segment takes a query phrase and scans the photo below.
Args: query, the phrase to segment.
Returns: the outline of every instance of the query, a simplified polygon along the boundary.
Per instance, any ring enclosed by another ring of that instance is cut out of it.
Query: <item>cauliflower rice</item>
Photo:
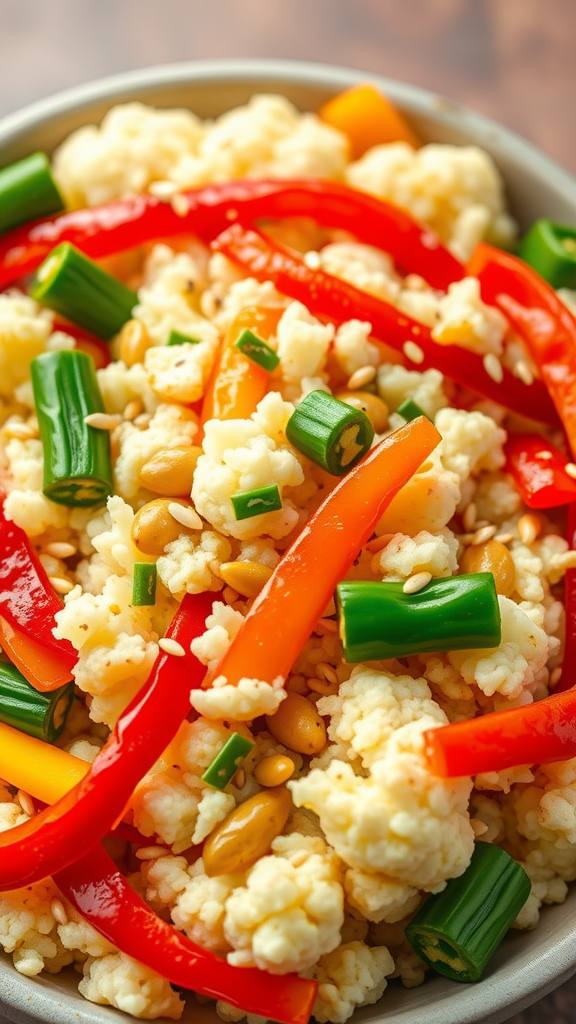
[[[205,633],[192,644],[195,655],[212,671],[230,646],[252,602],[222,578],[223,564],[255,562],[268,575],[334,482],[287,442],[286,423],[303,396],[315,389],[338,393],[359,370],[388,409],[388,423],[377,441],[403,422],[395,410],[409,397],[434,419],[443,442],[394,499],[376,529],[387,541],[375,550],[363,549],[347,578],[401,582],[422,571],[436,578],[455,575],[474,529],[495,524],[512,556],[517,578],[510,597],[500,597],[503,642],[496,649],[423,655],[366,665],[346,665],[338,633],[327,626],[311,634],[285,686],[313,703],[327,726],[327,744],[310,758],[277,740],[264,720],[280,708],[286,690],[249,676],[233,687],[222,677],[190,697],[198,718],[183,723],[166,754],[137,786],[129,810],[135,826],[163,855],[140,861],[129,844],[116,842],[114,854],[138,894],[193,941],[236,964],[318,979],[315,1020],[343,1024],[356,1008],[378,1001],[392,978],[411,988],[424,982],[426,967],[404,938],[404,928],[427,894],[439,892],[468,867],[475,838],[505,846],[530,875],[533,890],[514,927],[535,928],[542,904],[562,903],[576,874],[576,760],[457,779],[438,779],[427,770],[422,741],[424,729],[541,699],[561,658],[565,619],[558,586],[572,559],[556,519],[539,513],[539,535],[529,544],[518,524],[527,511],[504,465],[503,445],[514,418],[492,403],[465,396],[439,372],[382,360],[368,322],[320,323],[305,306],[250,278],[192,238],[147,246],[109,262],[111,271],[139,292],[133,316],[146,330],[150,347],[132,366],[117,358],[97,374],[107,413],[119,417],[111,436],[115,492],[104,507],[76,509],[54,504],[42,494],[42,454],[30,383],[30,360],[44,351],[73,347],[73,339],[54,327],[54,315],[15,288],[0,295],[1,462],[6,515],[27,532],[48,575],[65,595],[55,634],[77,649],[77,700],[59,745],[87,762],[93,760],[122,711],[147,679],[168,623],[184,594],[214,593]],[[182,189],[239,178],[311,176],[339,180],[401,206],[434,230],[453,254],[464,261],[482,237],[506,246],[516,229],[506,211],[500,175],[488,155],[473,146],[382,144],[350,163],[345,136],[278,96],[261,95],[210,123],[187,110],[154,110],[135,102],[109,111],[101,125],[80,128],[54,153],[53,172],[69,208],[92,206],[145,190],[173,201]],[[50,879],[0,896],[0,943],[19,972],[30,977],[74,965],[84,997],[144,1019],[180,1018],[184,1002],[167,981],[112,947],[70,906]],[[482,303],[476,279],[467,277],[440,294],[414,275],[402,278],[386,253],[301,219],[273,225],[274,237],[298,249],[308,263],[385,299],[432,328],[435,340],[499,359],[517,358],[519,343],[501,312]],[[243,308],[277,307],[279,324],[271,342],[281,359],[267,394],[247,419],[207,421],[201,442],[196,404],[205,394],[223,336]],[[182,529],[157,558],[158,594],[154,607],[132,605],[133,566],[140,557],[131,537],[135,512],[158,496],[139,479],[143,467],[155,454],[186,445],[200,448],[190,496],[201,526]],[[292,758],[292,812],[282,833],[253,865],[232,875],[207,876],[197,847],[237,805],[261,791],[256,766],[272,754]],[[224,792],[213,789],[200,778],[233,731],[254,740],[254,748]],[[232,513],[231,494],[277,483],[283,509],[238,521]],[[0,831],[27,820],[27,811],[8,784],[0,786]],[[171,330],[195,336],[199,344],[167,346]],[[224,1021],[240,1021],[242,1013],[221,1002],[215,1008]],[[53,554],[63,541],[76,553],[66,559]]]

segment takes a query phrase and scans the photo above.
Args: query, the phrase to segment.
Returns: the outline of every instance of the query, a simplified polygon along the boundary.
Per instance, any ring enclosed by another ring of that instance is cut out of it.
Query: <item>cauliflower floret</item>
[[[271,684],[258,679],[242,677],[236,685],[228,684],[225,676],[217,676],[208,690],[193,690],[189,698],[193,708],[206,718],[219,720],[250,721],[261,715],[273,715],[286,695],[283,686],[283,680],[279,677]]]
[[[538,675],[548,660],[549,644],[545,633],[509,598],[498,596],[502,628],[502,639],[499,647],[483,650],[450,652],[447,659],[458,670],[469,685],[476,685],[487,697],[499,693],[511,700],[518,698],[524,690],[532,692],[538,679]]]
[[[159,400],[150,386],[147,373],[141,363],[137,363],[128,368],[122,360],[114,360],[105,367],[97,371],[98,382],[106,411],[111,414],[122,415],[128,403],[138,398],[142,403],[143,409],[146,413],[154,414],[158,406]]]
[[[318,990],[312,1013],[314,1018],[321,1024],[328,1022],[335,1024],[343,1024],[357,1007],[371,1005],[379,1000],[387,986],[387,978],[394,972],[394,962],[387,948],[383,946],[368,947],[364,942],[353,941],[344,944],[334,951],[323,956],[313,974],[318,981]]]
[[[245,887],[236,888],[227,900],[224,927],[225,936],[233,949],[227,960],[237,966],[254,966],[277,973],[306,970],[314,965],[322,954],[329,952],[339,945],[341,928],[344,920],[343,905],[344,897],[336,858],[324,848],[322,852],[308,852],[307,845],[317,848],[318,842],[293,833],[288,849],[277,850],[281,854],[261,857],[248,874]]]
[[[317,255],[321,268],[327,273],[346,281],[363,291],[369,292],[395,304],[400,291],[400,281],[395,272],[392,259],[384,252],[371,246],[354,242],[338,242],[324,246]]]
[[[438,320],[432,330],[432,338],[441,344],[450,345],[455,344],[481,354],[490,353],[501,355],[503,347],[503,341],[508,325],[505,317],[497,308],[483,303],[480,294],[480,285],[478,279],[470,277],[450,284],[446,295],[440,298],[438,305]]]
[[[505,459],[502,446],[506,439],[506,433],[497,426],[493,419],[477,411],[469,412],[451,408],[447,408],[439,411],[434,422],[443,439],[440,447],[442,462],[445,467],[458,475],[462,484],[472,474],[478,473],[483,470],[498,470],[504,463]]]
[[[519,510],[522,504],[521,498],[509,475],[500,472],[488,473],[484,471],[477,480],[473,498],[477,508],[477,515],[479,519],[485,519],[498,525],[514,516]]]
[[[153,775],[145,777],[137,787],[131,799],[130,805],[134,813],[134,825],[146,836],[157,835],[164,842],[171,846],[174,853],[179,853],[192,846],[192,837],[196,824],[200,796],[176,777],[174,772],[159,772]]]
[[[168,906],[174,903],[180,893],[185,889],[189,882],[188,863],[185,857],[166,855],[143,863],[141,871],[146,885],[145,897],[148,902]]]
[[[176,253],[166,245],[155,245],[145,267],[145,283],[138,292],[139,303],[134,307],[133,316],[143,323],[154,346],[165,346],[172,329],[197,340],[199,344],[192,347],[199,352],[196,358],[200,375],[205,379],[218,344],[218,332],[213,323],[200,314],[196,292],[205,282],[205,269],[201,262],[189,253]],[[147,361],[150,354],[149,349],[146,354],[145,367],[149,369]]]
[[[279,293],[271,281],[259,282],[254,278],[243,278],[230,281],[227,276],[223,278],[220,274],[215,278],[213,289],[217,291],[221,302],[221,306],[214,316],[214,321],[222,333],[227,332],[240,312],[249,307],[276,307],[281,309],[286,307],[288,300]],[[209,265],[209,273],[214,267],[212,260]],[[203,298],[211,294],[209,289]],[[219,294],[224,290],[224,295]]]
[[[345,873],[345,890],[349,905],[358,910],[369,920],[375,922],[385,921],[391,923],[395,923],[416,910],[420,902],[420,892],[412,886],[393,881],[382,875],[351,868]]]
[[[7,953],[12,953],[14,966],[21,974],[31,977],[35,976],[45,969],[52,973],[57,973],[66,965],[72,962],[73,956],[63,947],[56,930],[56,922],[51,910],[51,900],[60,896],[51,879],[47,879],[26,888],[3,893],[0,897],[0,945]]]
[[[65,948],[74,951],[78,951],[82,954],[93,957],[101,957],[116,952],[115,947],[103,936],[84,918],[71,905],[67,904],[66,913],[68,920],[66,924],[59,924],[57,929],[60,940]]]
[[[554,870],[545,866],[540,851],[529,854],[527,860],[521,864],[529,876],[532,884],[530,896],[513,923],[512,927],[523,930],[535,928],[538,923],[542,904],[550,905],[563,903],[568,894],[568,887],[563,879],[556,875]]]
[[[138,963],[122,953],[114,953],[97,959],[89,958],[84,965],[84,977],[79,984],[79,991],[88,1000],[101,1005],[110,1005],[140,1019],[151,1020],[161,1016],[179,1020],[184,1008],[184,1003],[166,980],[142,964]]]
[[[377,380],[379,393],[391,410],[395,410],[407,399],[413,399],[429,417],[434,418],[440,409],[446,406],[448,402],[443,390],[443,376],[439,371],[432,369],[421,372],[414,370],[409,370],[400,365],[394,364],[384,364],[379,368]]]
[[[402,580],[417,572],[428,571],[435,577],[446,577],[457,573],[457,564],[458,541],[450,530],[445,528],[435,536],[425,531],[421,531],[413,538],[397,533],[381,552],[380,559],[380,569],[385,579],[392,580]]]
[[[178,928],[184,931],[189,938],[203,948],[219,954],[228,952],[231,948],[224,931],[224,923],[226,903],[236,887],[244,882],[244,874],[234,875],[221,874],[213,877],[206,876],[201,858],[188,868],[187,882],[178,895],[172,913],[173,921]]]
[[[217,349],[217,335],[214,339],[202,341],[196,344],[186,343],[173,346],[162,346],[149,348],[145,354],[144,365],[150,386],[159,399],[168,402],[194,403],[202,397],[213,365]]]
[[[42,492],[43,462],[43,443],[37,438],[22,440],[13,437],[5,446],[4,451],[8,464],[8,472],[5,485],[9,490],[4,502],[3,508],[7,518],[12,520],[31,537],[38,536],[51,527],[60,529],[66,526],[69,516],[69,510],[64,506],[54,503],[44,496]]]
[[[576,878],[576,758],[543,766],[538,769],[533,785],[513,789],[507,799],[515,814],[518,832],[530,842],[531,851],[526,859],[554,871],[556,875],[568,883]]]
[[[357,370],[367,365],[378,366],[379,354],[377,347],[368,341],[371,331],[371,327],[369,323],[356,320],[350,320],[345,322],[337,329],[334,340],[334,354],[341,368],[348,377]]]
[[[452,518],[460,501],[461,495],[458,474],[444,467],[437,448],[393,499],[378,524],[376,532],[380,535],[385,533],[402,534],[413,536],[422,531],[432,534],[438,534]]]
[[[300,463],[286,441],[284,431],[293,407],[288,403],[284,403],[278,393],[272,391],[259,403],[257,411],[249,420],[210,420],[205,424],[204,453],[198,460],[192,491],[192,498],[198,512],[222,533],[241,539],[255,538],[264,533],[276,539],[283,537],[293,529],[298,520],[298,513],[292,502],[284,498],[282,510],[263,513],[244,520],[236,520],[230,499],[232,495],[276,483],[281,495],[284,488],[298,486],[303,482],[304,476]]]
[[[282,315],[277,328],[277,353],[281,361],[280,365],[284,379],[291,382],[299,380],[304,377],[317,375],[324,366],[328,349],[334,335],[334,325],[323,325],[312,315],[301,302],[291,302]]]
[[[134,562],[141,560],[141,556],[132,542],[131,529],[134,518],[134,511],[120,496],[115,495],[108,498],[106,511],[101,509],[86,523],[86,532],[96,552],[89,561],[80,563],[77,572],[85,589],[93,593],[101,593],[107,579],[112,575],[133,574]]]
[[[182,600],[185,593],[200,593],[206,590],[221,590],[222,582],[213,571],[215,562],[219,564],[228,560],[231,553],[231,544],[223,537],[210,529],[200,532],[196,531],[192,534],[183,534],[165,547],[164,554],[157,559],[158,576],[164,585],[177,600]]]
[[[186,408],[172,404],[160,404],[146,430],[140,430],[130,422],[124,422],[119,429],[120,450],[115,465],[116,492],[126,499],[133,498],[140,487],[139,474],[145,463],[160,450],[190,444],[198,429],[195,415]]]
[[[198,659],[211,670],[217,667],[239,630],[244,618],[242,613],[221,602],[214,602],[211,615],[206,618],[206,631],[200,636],[194,639],[191,644],[191,650]]]
[[[15,388],[30,377],[30,362],[45,350],[52,328],[53,313],[46,309],[41,309],[34,300],[16,290],[12,290],[0,295],[0,395],[11,397]]]

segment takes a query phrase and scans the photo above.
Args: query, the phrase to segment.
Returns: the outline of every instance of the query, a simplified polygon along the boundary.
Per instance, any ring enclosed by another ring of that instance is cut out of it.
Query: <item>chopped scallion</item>
[[[48,158],[44,153],[38,152],[0,170],[0,234],[20,224],[61,211],[64,207],[64,203],[52,175]]]
[[[397,408],[396,412],[404,418],[408,422],[418,418],[421,416],[425,416],[432,422],[433,422],[432,418],[428,416],[418,404],[411,399],[407,399]]]
[[[200,344],[200,339],[173,329],[170,332],[167,343],[168,346],[178,345],[187,343],[190,344]]]
[[[291,444],[333,475],[343,475],[353,468],[360,459],[369,449],[374,436],[374,429],[367,415],[321,390],[316,390],[307,394],[297,407],[288,422],[286,432]]]
[[[108,339],[115,335],[131,317],[132,311],[138,300],[136,294],[101,268],[70,243],[66,242],[55,247],[38,269],[30,289],[30,294],[39,302],[101,338]]]
[[[254,746],[254,742],[235,732],[227,741],[216,757],[201,777],[204,782],[215,788],[223,790],[236,773],[242,762]]]
[[[347,663],[405,657],[413,654],[498,647],[501,640],[501,620],[493,573],[478,573],[434,580],[415,593],[405,593],[401,582],[346,581],[337,585],[336,596],[340,617],[340,633]]]
[[[250,359],[269,372],[273,371],[279,363],[279,358],[275,351],[254,333],[248,329],[243,329],[234,346]]]
[[[132,605],[137,606],[151,606],[155,604],[156,598],[157,574],[157,568],[155,563],[136,562],[134,565]]]
[[[73,700],[74,686],[70,683],[51,692],[38,692],[10,662],[0,661],[0,721],[34,737],[52,743],[58,738],[62,731]]]
[[[235,519],[239,521],[265,513],[282,509],[282,501],[277,483],[264,487],[236,494],[231,496]]]
[[[489,843],[478,842],[475,847],[469,867],[461,876],[450,880],[442,892],[429,898],[406,928],[406,937],[418,954],[436,971],[454,980],[465,982],[473,982],[479,980],[492,956],[530,895],[531,887],[530,879],[522,867],[502,849]]]

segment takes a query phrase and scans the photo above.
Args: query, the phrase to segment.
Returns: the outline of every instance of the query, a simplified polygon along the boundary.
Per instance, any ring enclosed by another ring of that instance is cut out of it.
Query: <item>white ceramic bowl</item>
[[[502,127],[434,94],[383,78],[336,67],[293,62],[255,60],[187,63],[127,73],[73,89],[38,103],[0,121],[0,167],[39,148],[51,152],[75,127],[99,121],[111,105],[135,99],[162,107],[187,106],[202,116],[214,116],[245,101],[255,92],[281,92],[303,110],[314,110],[337,91],[370,77],[399,106],[424,140],[464,144],[474,143],[491,152],[506,180],[511,211],[524,227],[541,215],[576,224],[576,180],[537,150]],[[512,932],[499,949],[482,982],[466,986],[435,976],[418,988],[408,991],[392,983],[380,1003],[355,1012],[354,1023],[417,1024],[497,1024],[555,988],[576,971],[576,889],[563,905],[545,909],[538,929],[528,933]],[[77,992],[77,975],[71,971],[29,979],[15,972],[9,957],[0,957],[0,1012],[18,1024],[39,1021],[62,1024],[126,1024],[128,1017],[116,1010],[87,1003]],[[210,1008],[198,1006],[192,996],[182,1021],[215,1024],[219,1020]]]

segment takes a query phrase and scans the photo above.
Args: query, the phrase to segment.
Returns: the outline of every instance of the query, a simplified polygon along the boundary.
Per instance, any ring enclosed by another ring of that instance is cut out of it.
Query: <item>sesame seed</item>
[[[474,818],[470,818],[470,824],[475,837],[478,837],[484,834],[488,831],[488,827],[485,822]]]
[[[489,353],[484,356],[483,361],[484,369],[494,382],[501,383],[503,379],[503,368],[497,356],[493,353]]]
[[[347,382],[347,389],[351,391],[358,390],[375,379],[377,372],[376,366],[366,365],[352,373]]]
[[[534,376],[526,360],[518,359],[514,365],[514,372],[515,376],[528,386],[534,382]]]
[[[510,532],[506,533],[507,532],[495,535],[494,540],[504,545],[510,543],[514,538],[514,534]]]
[[[92,428],[106,431],[110,431],[114,429],[120,424],[121,420],[119,416],[114,414],[108,414],[99,412],[95,412],[84,417],[84,423]]]
[[[536,452],[534,457],[543,460],[549,460],[553,458],[553,453],[547,450],[543,450]]]
[[[177,185],[173,182],[164,180],[159,181],[150,182],[149,189],[150,193],[160,199],[170,199],[175,193],[177,189]]]
[[[132,422],[138,429],[143,430],[148,427],[152,417],[150,413],[142,413],[135,418]]]
[[[246,782],[246,772],[244,768],[240,767],[235,774],[233,783],[237,789],[242,789]]]
[[[531,514],[526,514],[520,517],[517,526],[519,538],[522,543],[529,546],[535,542],[541,531],[541,522],[537,517]]]
[[[26,814],[30,817],[34,816],[36,812],[32,798],[28,793],[20,789],[16,793],[16,799],[24,812]]]
[[[365,546],[367,551],[374,553],[378,552],[388,545],[395,535],[391,533],[388,533],[372,539]]]
[[[470,502],[466,507],[462,515],[462,524],[466,532],[472,531],[476,522],[477,508],[476,504],[474,502]]]
[[[405,582],[402,589],[405,594],[412,594],[417,592],[424,588],[432,580],[432,574],[427,571],[423,571],[410,576]]]
[[[556,563],[561,570],[576,569],[576,551],[570,550],[557,557]]]
[[[316,666],[316,670],[319,676],[332,684],[338,684],[338,678],[335,670],[332,666],[325,662],[321,662]]]
[[[66,925],[68,922],[68,917],[64,905],[60,899],[53,898],[50,903],[50,910],[57,923],[61,925]]]
[[[338,691],[338,684],[330,683],[325,680],[317,678],[308,679],[308,688],[313,692],[317,693],[322,696],[328,696],[335,695]]]
[[[65,559],[74,556],[77,552],[77,547],[71,543],[65,542],[51,542],[44,548],[44,552],[50,556],[59,559]]]
[[[239,596],[239,592],[230,586],[226,586],[222,591],[222,595],[227,605],[232,605],[238,600]]]
[[[321,265],[321,259],[320,254],[316,251],[312,250],[307,252],[306,252],[303,259],[305,263],[310,269],[315,270],[320,269]]]
[[[404,287],[410,290],[424,291],[428,289],[428,285],[424,278],[417,274],[411,273],[404,280]]]
[[[5,428],[5,432],[10,438],[24,441],[27,440],[38,438],[39,434],[38,429],[23,423],[22,424],[15,423],[11,424],[7,424]]]
[[[159,640],[158,645],[161,650],[168,654],[178,657],[183,657],[186,653],[182,645],[175,640],[174,639],[165,637]]]
[[[473,546],[485,543],[489,540],[493,538],[497,531],[497,527],[494,525],[483,526],[474,533],[469,543]]]
[[[559,682],[562,676],[562,666],[557,666],[551,671],[549,682],[550,686],[555,687]]]
[[[48,578],[53,589],[60,594],[65,595],[71,592],[74,588],[74,583],[67,579],[62,577],[52,576]]]
[[[409,340],[404,343],[403,348],[404,355],[413,362],[419,364],[423,362],[425,357],[423,350],[414,342]]]
[[[576,479],[576,465],[572,462],[568,462],[565,467],[565,471],[571,478]]]
[[[135,851],[135,856],[141,860],[146,861],[155,859],[169,855],[170,851],[164,847],[159,846],[147,846],[141,847]]]
[[[180,193],[173,195],[170,201],[170,205],[178,217],[186,217],[189,212],[189,203],[187,198]]]
[[[201,530],[203,525],[201,519],[197,512],[190,506],[185,506],[181,505],[176,502],[171,502],[168,507],[168,511],[172,518],[185,527],[194,530]]]
[[[123,415],[124,420],[131,421],[141,414],[143,410],[143,406],[142,402],[138,397],[128,402],[124,410]]]

